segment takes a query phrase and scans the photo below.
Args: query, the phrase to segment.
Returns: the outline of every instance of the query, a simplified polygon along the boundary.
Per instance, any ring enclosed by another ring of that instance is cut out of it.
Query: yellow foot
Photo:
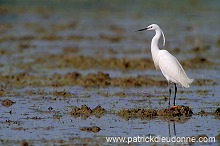
[[[174,107],[179,107],[177,106],[171,106]]]

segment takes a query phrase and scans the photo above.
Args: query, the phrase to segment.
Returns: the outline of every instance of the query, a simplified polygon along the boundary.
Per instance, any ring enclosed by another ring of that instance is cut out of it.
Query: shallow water
[[[134,108],[158,109],[166,108],[168,103],[165,99],[168,95],[168,89],[166,85],[143,84],[139,86],[132,85],[104,86],[84,86],[78,82],[70,84],[64,81],[63,85],[54,82],[62,82],[60,78],[52,75],[56,73],[63,76],[70,72],[78,72],[85,76],[89,73],[105,72],[112,78],[136,77],[140,75],[158,81],[165,80],[160,72],[154,69],[153,65],[147,64],[140,68],[133,66],[125,67],[122,61],[132,63],[126,58],[146,58],[151,59],[150,48],[150,41],[155,32],[135,32],[138,28],[142,28],[152,23],[159,23],[166,37],[166,48],[179,59],[189,76],[196,80],[189,89],[178,88],[177,99],[177,104],[189,106],[195,114],[202,111],[213,113],[220,105],[219,74],[220,69],[219,48],[220,30],[219,21],[219,1],[205,2],[190,1],[171,3],[160,1],[149,2],[141,0],[135,2],[131,1],[107,1],[103,2],[77,1],[40,1],[34,3],[25,0],[15,3],[1,0],[0,11],[1,20],[0,25],[0,49],[1,95],[1,100],[8,99],[17,102],[10,106],[0,106],[1,120],[0,134],[1,144],[7,145],[20,143],[24,139],[30,144],[38,145],[47,144],[97,144],[101,143],[108,144],[105,138],[117,136],[126,137],[145,136],[149,135],[156,136],[197,136],[203,134],[209,137],[217,136],[220,132],[219,115],[193,115],[187,118],[174,119],[159,116],[151,119],[129,118],[122,118],[116,114],[119,110]],[[70,112],[74,106],[86,105],[92,108],[100,105],[109,112],[99,117],[93,115],[86,118],[70,116]],[[101,130],[96,133],[79,130],[83,127],[99,126]],[[125,60],[117,60],[115,65],[103,65],[105,59],[110,57]],[[67,59],[76,56],[85,56],[80,64],[75,64]],[[208,60],[187,62],[187,59],[202,57]],[[57,91],[64,91],[72,94],[68,95],[58,94]],[[212,142],[211,145],[218,145],[220,142]],[[18,75],[24,72],[28,75]],[[115,94],[120,92],[126,95]]]

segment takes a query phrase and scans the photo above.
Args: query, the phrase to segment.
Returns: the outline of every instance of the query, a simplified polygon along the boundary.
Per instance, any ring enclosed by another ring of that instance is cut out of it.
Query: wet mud
[[[92,109],[86,105],[82,105],[81,108],[80,108],[76,106],[73,107],[71,112],[70,113],[71,115],[75,117],[78,116],[82,115],[86,116],[97,115],[102,115],[106,113],[108,111],[106,110],[99,105]]]
[[[34,76],[23,72],[24,73],[19,73],[14,75],[8,76],[10,75],[4,75],[0,76],[0,80],[1,79],[5,82],[5,86],[22,86],[26,85],[39,86],[62,86],[71,85],[92,86],[134,86],[155,85],[164,85],[168,82],[162,81],[158,81],[148,78],[144,76],[130,77],[119,77],[111,78],[108,73],[98,72],[97,74],[93,73],[89,73],[85,76],[84,76],[77,72],[67,73],[64,75],[60,75],[62,74],[55,73],[50,76]],[[65,93],[59,92],[61,93],[54,93],[57,94],[63,94],[70,95],[70,93]],[[11,83],[7,83],[10,79]]]
[[[215,112],[213,112],[215,113],[213,114],[220,115],[220,108],[217,108]]]
[[[4,106],[8,107],[15,103],[16,102],[14,102],[9,99],[5,99],[1,101],[2,106]]]
[[[161,109],[157,111],[158,116],[192,116],[193,112],[192,111],[188,106],[180,105],[181,106],[174,107],[170,107],[166,109]]]
[[[22,140],[21,145],[22,146],[28,146],[29,145],[27,141],[26,140]]]
[[[100,131],[101,130],[100,127],[94,126],[90,127],[81,127],[80,130],[83,131],[92,132],[96,133]]]
[[[218,108],[213,112],[207,112],[203,110],[200,111],[196,113],[193,114],[195,115],[214,115],[219,116],[220,114],[220,108]]]
[[[127,58],[123,57],[119,58],[112,57],[102,58],[103,57],[98,58],[89,56],[75,55],[76,49],[74,48],[66,48],[65,46],[64,50],[64,54],[60,55],[52,54],[45,54],[44,57],[39,57],[34,60],[34,61],[26,63],[20,64],[16,67],[18,67],[22,69],[26,68],[28,66],[32,66],[39,65],[43,62],[47,63],[46,64],[46,68],[51,69],[58,68],[62,69],[63,68],[72,68],[85,70],[88,69],[98,68],[103,70],[104,69],[110,69],[129,70],[134,69],[138,70],[153,69],[155,68],[154,64],[151,58]],[[209,59],[205,57],[195,56],[197,57],[193,57],[186,60],[182,60],[180,61],[184,68],[198,68],[202,65],[205,68],[209,68],[210,65],[220,65],[220,62],[214,62]],[[24,49],[28,46],[26,45],[22,44],[18,47],[20,47]],[[71,55],[71,51],[73,52],[72,55]],[[70,53],[70,54],[66,54],[66,53]],[[4,51],[6,50],[1,50]],[[55,64],[53,63],[56,62]],[[194,62],[193,64],[191,63]]]
[[[18,74],[10,75],[0,75],[0,79],[2,80],[3,86],[7,87],[8,86],[12,87],[21,86],[57,86],[57,87],[61,86],[78,85],[86,87],[99,86],[129,86],[134,87],[152,85],[164,86],[167,85],[167,81],[163,80],[156,80],[148,77],[144,75],[138,75],[135,77],[110,77],[109,73],[97,72],[99,73],[89,73],[86,75],[82,75],[81,73],[77,72],[69,72],[63,75],[58,73],[56,73],[47,76],[31,75],[27,73],[23,72]],[[201,86],[206,85],[217,85],[216,81],[214,81],[210,79],[195,79],[194,84],[197,85]],[[72,93],[68,93],[64,91],[60,91],[58,92],[54,92],[54,94],[59,95],[63,95],[68,96],[72,95]],[[5,94],[6,91],[1,91],[1,94]]]
[[[134,116],[132,117],[138,116],[142,118],[147,117],[152,118],[156,116],[174,116],[172,117],[179,116],[192,116],[193,112],[192,111],[188,106],[180,105],[178,106],[165,108],[163,109],[153,110],[155,109],[134,109],[122,110],[117,113],[117,115],[122,116]]]

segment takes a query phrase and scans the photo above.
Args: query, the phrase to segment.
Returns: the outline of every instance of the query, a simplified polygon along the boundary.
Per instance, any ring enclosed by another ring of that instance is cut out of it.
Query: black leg
[[[168,107],[170,107],[170,103],[171,93],[171,86],[169,84],[169,98]]]
[[[173,106],[175,106],[175,102],[176,98],[177,88],[176,83],[174,83],[175,87],[174,97]]]

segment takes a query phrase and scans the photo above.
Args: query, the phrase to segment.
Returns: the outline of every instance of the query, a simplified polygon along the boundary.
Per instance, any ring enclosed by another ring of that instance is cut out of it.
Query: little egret
[[[182,87],[189,88],[189,83],[190,85],[193,81],[193,79],[190,79],[185,72],[182,66],[176,58],[166,50],[160,50],[158,46],[158,43],[162,33],[163,37],[163,46],[165,46],[165,37],[163,32],[157,24],[152,24],[147,27],[142,29],[137,30],[137,31],[150,30],[154,30],[156,33],[152,40],[151,45],[151,52],[155,67],[157,68],[155,69],[160,69],[165,78],[167,79],[168,83],[174,83],[175,90],[174,95],[173,106],[175,106],[175,104],[177,88],[176,84],[180,84]],[[168,105],[170,106],[171,91],[171,87],[169,85],[169,101]]]

